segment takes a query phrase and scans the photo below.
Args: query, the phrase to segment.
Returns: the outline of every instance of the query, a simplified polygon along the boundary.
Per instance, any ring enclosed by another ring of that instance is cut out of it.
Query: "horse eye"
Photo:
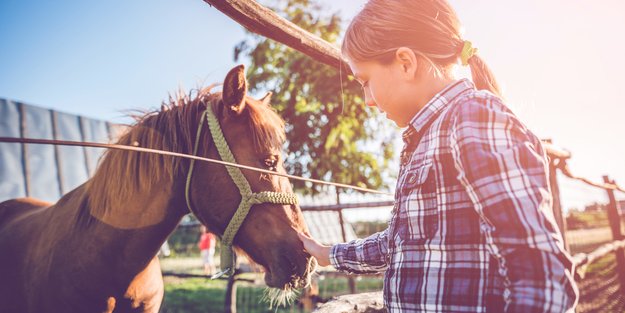
[[[267,158],[266,160],[265,158],[263,162],[265,166],[271,170],[276,170],[276,165],[277,167],[278,160],[273,158]]]

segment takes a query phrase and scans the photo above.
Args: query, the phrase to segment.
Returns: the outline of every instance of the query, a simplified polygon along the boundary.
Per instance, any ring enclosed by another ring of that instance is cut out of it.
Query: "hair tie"
[[[473,47],[471,42],[465,39],[461,53],[461,61],[463,66],[465,66],[469,64],[469,60],[477,53],[478,49]]]

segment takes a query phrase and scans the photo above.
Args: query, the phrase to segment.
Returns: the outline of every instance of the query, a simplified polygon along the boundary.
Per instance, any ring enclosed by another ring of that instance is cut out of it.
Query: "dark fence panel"
[[[0,201],[27,196],[46,201],[55,202],[63,195],[86,181],[94,172],[103,149],[26,144],[0,143]],[[82,140],[101,142],[109,142],[111,137],[111,125],[104,121],[77,116],[4,99],[0,99],[0,136],[13,137],[23,137],[43,139]]]
[[[23,197],[27,195],[23,161],[23,145],[8,143],[0,143],[0,201],[16,197]],[[13,102],[4,99],[0,99],[0,133],[6,136],[17,137],[21,137],[20,125],[21,115],[17,104]]]

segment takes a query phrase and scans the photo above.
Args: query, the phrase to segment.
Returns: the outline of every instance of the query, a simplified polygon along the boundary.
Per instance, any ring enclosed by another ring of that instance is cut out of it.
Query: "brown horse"
[[[10,200],[0,204],[0,312],[158,312],[163,295],[163,282],[156,253],[184,215],[189,213],[185,199],[185,184],[190,162],[185,159],[145,153],[107,150],[93,178],[64,196],[54,205],[28,198]],[[193,94],[171,97],[161,110],[138,118],[118,143],[191,154],[201,114],[209,107],[217,116],[225,137],[238,163],[284,172],[280,154],[285,137],[283,120],[269,107],[269,95],[259,101],[248,97],[243,65],[231,70],[225,79],[222,93],[211,93],[209,89],[200,90]],[[307,231],[298,205],[254,204],[232,242],[265,269],[265,280],[268,286],[285,291],[306,286],[315,267],[314,261],[304,250],[296,232]],[[212,232],[222,234],[242,198],[224,166],[196,161],[190,187],[190,200],[197,217]],[[291,185],[286,178],[243,170],[244,175],[254,192],[264,191],[291,192]],[[207,129],[201,134],[198,155],[211,158],[220,158]]]

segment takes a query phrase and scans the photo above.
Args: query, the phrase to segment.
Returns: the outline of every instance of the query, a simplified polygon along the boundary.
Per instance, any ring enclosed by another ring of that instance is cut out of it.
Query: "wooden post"
[[[618,240],[622,240],[624,236],[623,236],[621,228],[621,223],[620,214],[617,202],[614,195],[614,191],[610,189],[607,189],[608,197],[609,201],[607,209],[608,217],[613,236],[614,241]],[[625,256],[624,252],[622,248],[615,250],[615,254],[617,263],[617,270],[621,286],[621,291],[625,293]],[[604,182],[608,184],[614,184],[614,181],[610,180],[608,176],[603,176]]]
[[[236,304],[237,292],[236,279],[237,271],[235,268],[235,273],[230,276],[228,280],[226,291],[224,306],[224,313],[236,313],[237,311]]]
[[[553,200],[552,210],[555,220],[563,238],[563,243],[566,250],[570,253],[570,247],[566,236],[567,230],[567,224],[563,212],[559,186],[557,178],[558,166],[566,160],[571,158],[571,153],[554,146],[551,139],[543,139],[543,145],[547,153],[549,160],[549,182],[551,189]]]
[[[347,238],[345,226],[343,215],[343,210],[339,208],[338,213],[339,217],[339,221],[341,229],[342,238],[343,242],[347,242]],[[346,279],[348,279],[348,287],[350,291],[351,295],[352,294],[356,293],[356,285],[354,277],[350,276]],[[340,205],[340,193],[339,188],[335,188],[336,194],[336,199],[337,205]]]
[[[319,291],[318,276],[314,275],[316,276],[311,279],[311,283],[310,287],[305,290],[304,295],[301,300],[304,312],[312,312],[316,307],[316,303],[319,296]]]
[[[341,231],[342,238],[343,242],[346,242],[347,240],[346,230],[344,226],[344,222],[343,211],[341,210],[337,210],[339,220]]]
[[[340,208],[337,210],[338,214],[341,231],[342,237],[342,241],[345,242],[347,241],[346,235],[346,231],[344,225],[343,210],[344,209]],[[341,203],[340,198],[340,190],[337,186],[335,189],[336,200],[336,204],[340,207]]]
[[[549,163],[549,179],[553,200],[553,204],[552,208],[555,220],[563,238],[563,243],[566,250],[570,253],[570,248],[569,243],[566,236],[567,230],[567,225],[566,220],[563,213],[561,202],[560,192],[557,177],[557,171],[556,162],[563,162],[559,159],[552,158]]]
[[[347,241],[346,231],[344,223],[343,213],[342,210],[338,210],[340,226],[341,228],[343,242]],[[348,286],[351,294],[357,293],[356,292],[356,286],[354,277],[350,276],[348,276]]]

